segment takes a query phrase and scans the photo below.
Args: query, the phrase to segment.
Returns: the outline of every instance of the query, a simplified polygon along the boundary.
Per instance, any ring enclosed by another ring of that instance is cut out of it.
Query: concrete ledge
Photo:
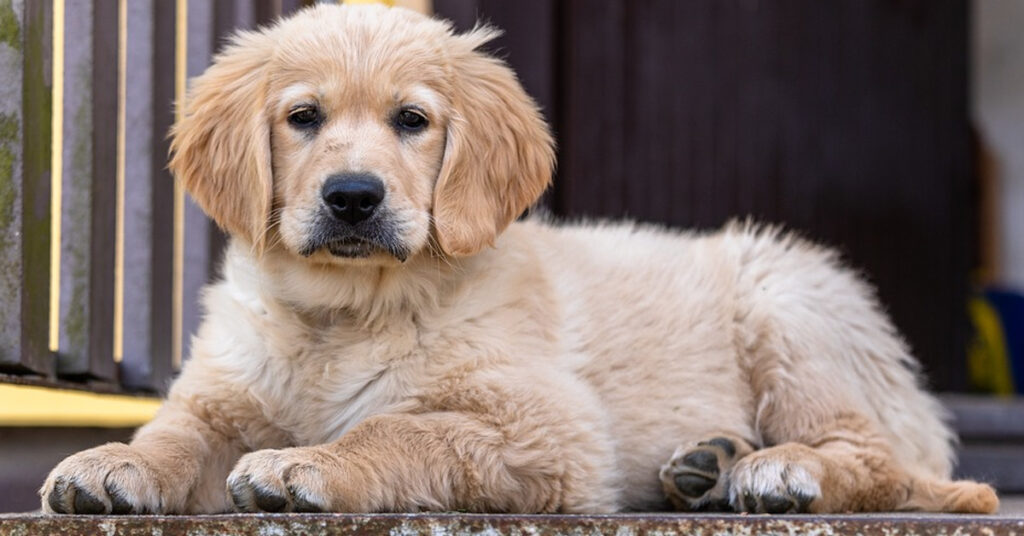
[[[494,535],[576,535],[609,534],[618,536],[648,534],[671,535],[708,534],[779,535],[783,534],[866,535],[1024,535],[1024,516],[969,516],[922,514],[838,515],[821,516],[799,515],[774,516],[764,515],[681,515],[665,514],[586,516],[540,515],[393,514],[369,515],[337,514],[290,514],[191,516],[46,516],[35,514],[0,515],[0,536],[21,536],[55,534],[74,535],[138,536],[158,534],[162,536],[271,535],[292,535],[296,536],[374,534],[447,536],[479,534]]]

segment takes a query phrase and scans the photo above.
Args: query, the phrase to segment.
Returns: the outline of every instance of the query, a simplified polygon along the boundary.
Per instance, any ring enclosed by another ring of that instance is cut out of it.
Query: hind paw
[[[737,437],[722,434],[701,441],[680,446],[666,464],[662,466],[659,476],[665,493],[677,509],[688,511],[726,511],[730,509],[729,498],[729,475],[736,462],[754,450],[750,443]]]

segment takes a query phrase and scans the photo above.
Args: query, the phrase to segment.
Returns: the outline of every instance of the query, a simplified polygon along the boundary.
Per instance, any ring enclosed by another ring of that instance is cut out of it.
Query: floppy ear
[[[256,33],[241,33],[234,38],[231,45],[218,55],[205,73],[194,79],[184,102],[177,103],[184,113],[172,129],[170,170],[205,212],[232,235],[244,238],[258,251],[263,249],[273,195],[270,141],[270,121],[266,109],[266,80],[264,66],[270,54],[267,36]]]
[[[498,35],[498,31],[484,27],[455,38],[458,45],[451,53],[453,115],[448,126],[445,155],[435,189],[433,214],[438,243],[445,252],[454,256],[472,255],[493,242],[496,237],[527,208],[536,201],[550,182],[554,158],[553,141],[543,118],[533,100],[527,95],[514,74],[502,61],[479,52],[477,48]]]

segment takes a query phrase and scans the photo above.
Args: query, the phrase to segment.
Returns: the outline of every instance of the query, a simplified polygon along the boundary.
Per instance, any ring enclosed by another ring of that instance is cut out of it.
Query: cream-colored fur
[[[155,420],[140,429],[130,445],[109,444],[71,456],[55,468],[41,490],[44,510],[63,513],[144,512],[193,513],[238,510],[603,512],[666,508],[768,511],[925,510],[992,512],[999,503],[988,485],[950,481],[952,437],[937,402],[918,387],[912,358],[866,286],[829,251],[771,229],[736,223],[716,233],[692,234],[628,224],[553,225],[537,219],[512,223],[548,184],[553,158],[551,138],[533,103],[503,64],[476,50],[495,34],[487,28],[456,36],[447,24],[395,8],[318,6],[259,33],[243,33],[192,86],[181,121],[174,127],[171,168],[204,209],[233,235],[220,280],[204,292],[205,318],[192,346],[194,350]],[[328,175],[346,172],[373,173],[388,190],[379,212],[388,233],[363,255],[336,255],[314,240],[323,211],[320,190]],[[405,131],[393,124],[396,111],[411,106],[429,122],[423,130]],[[295,128],[290,114],[313,106],[324,118],[316,127]]]

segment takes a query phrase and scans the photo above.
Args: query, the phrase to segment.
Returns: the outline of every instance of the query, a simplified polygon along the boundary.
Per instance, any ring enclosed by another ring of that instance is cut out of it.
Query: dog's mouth
[[[335,222],[322,223],[317,226],[299,253],[307,258],[318,251],[325,250],[335,257],[347,259],[364,259],[379,253],[390,255],[403,263],[410,254],[393,230],[394,226],[383,223],[364,225],[359,228],[341,227]]]
[[[377,241],[355,236],[326,240],[317,245],[310,245],[301,252],[303,256],[309,256],[319,250],[325,250],[335,257],[354,259],[367,258],[376,253],[384,253],[395,257],[400,261],[406,261],[407,254],[404,250],[387,242],[383,243]]]
[[[358,237],[349,237],[329,242],[324,246],[331,254],[338,257],[351,258],[362,258],[369,257],[371,254],[380,249],[377,245]]]

